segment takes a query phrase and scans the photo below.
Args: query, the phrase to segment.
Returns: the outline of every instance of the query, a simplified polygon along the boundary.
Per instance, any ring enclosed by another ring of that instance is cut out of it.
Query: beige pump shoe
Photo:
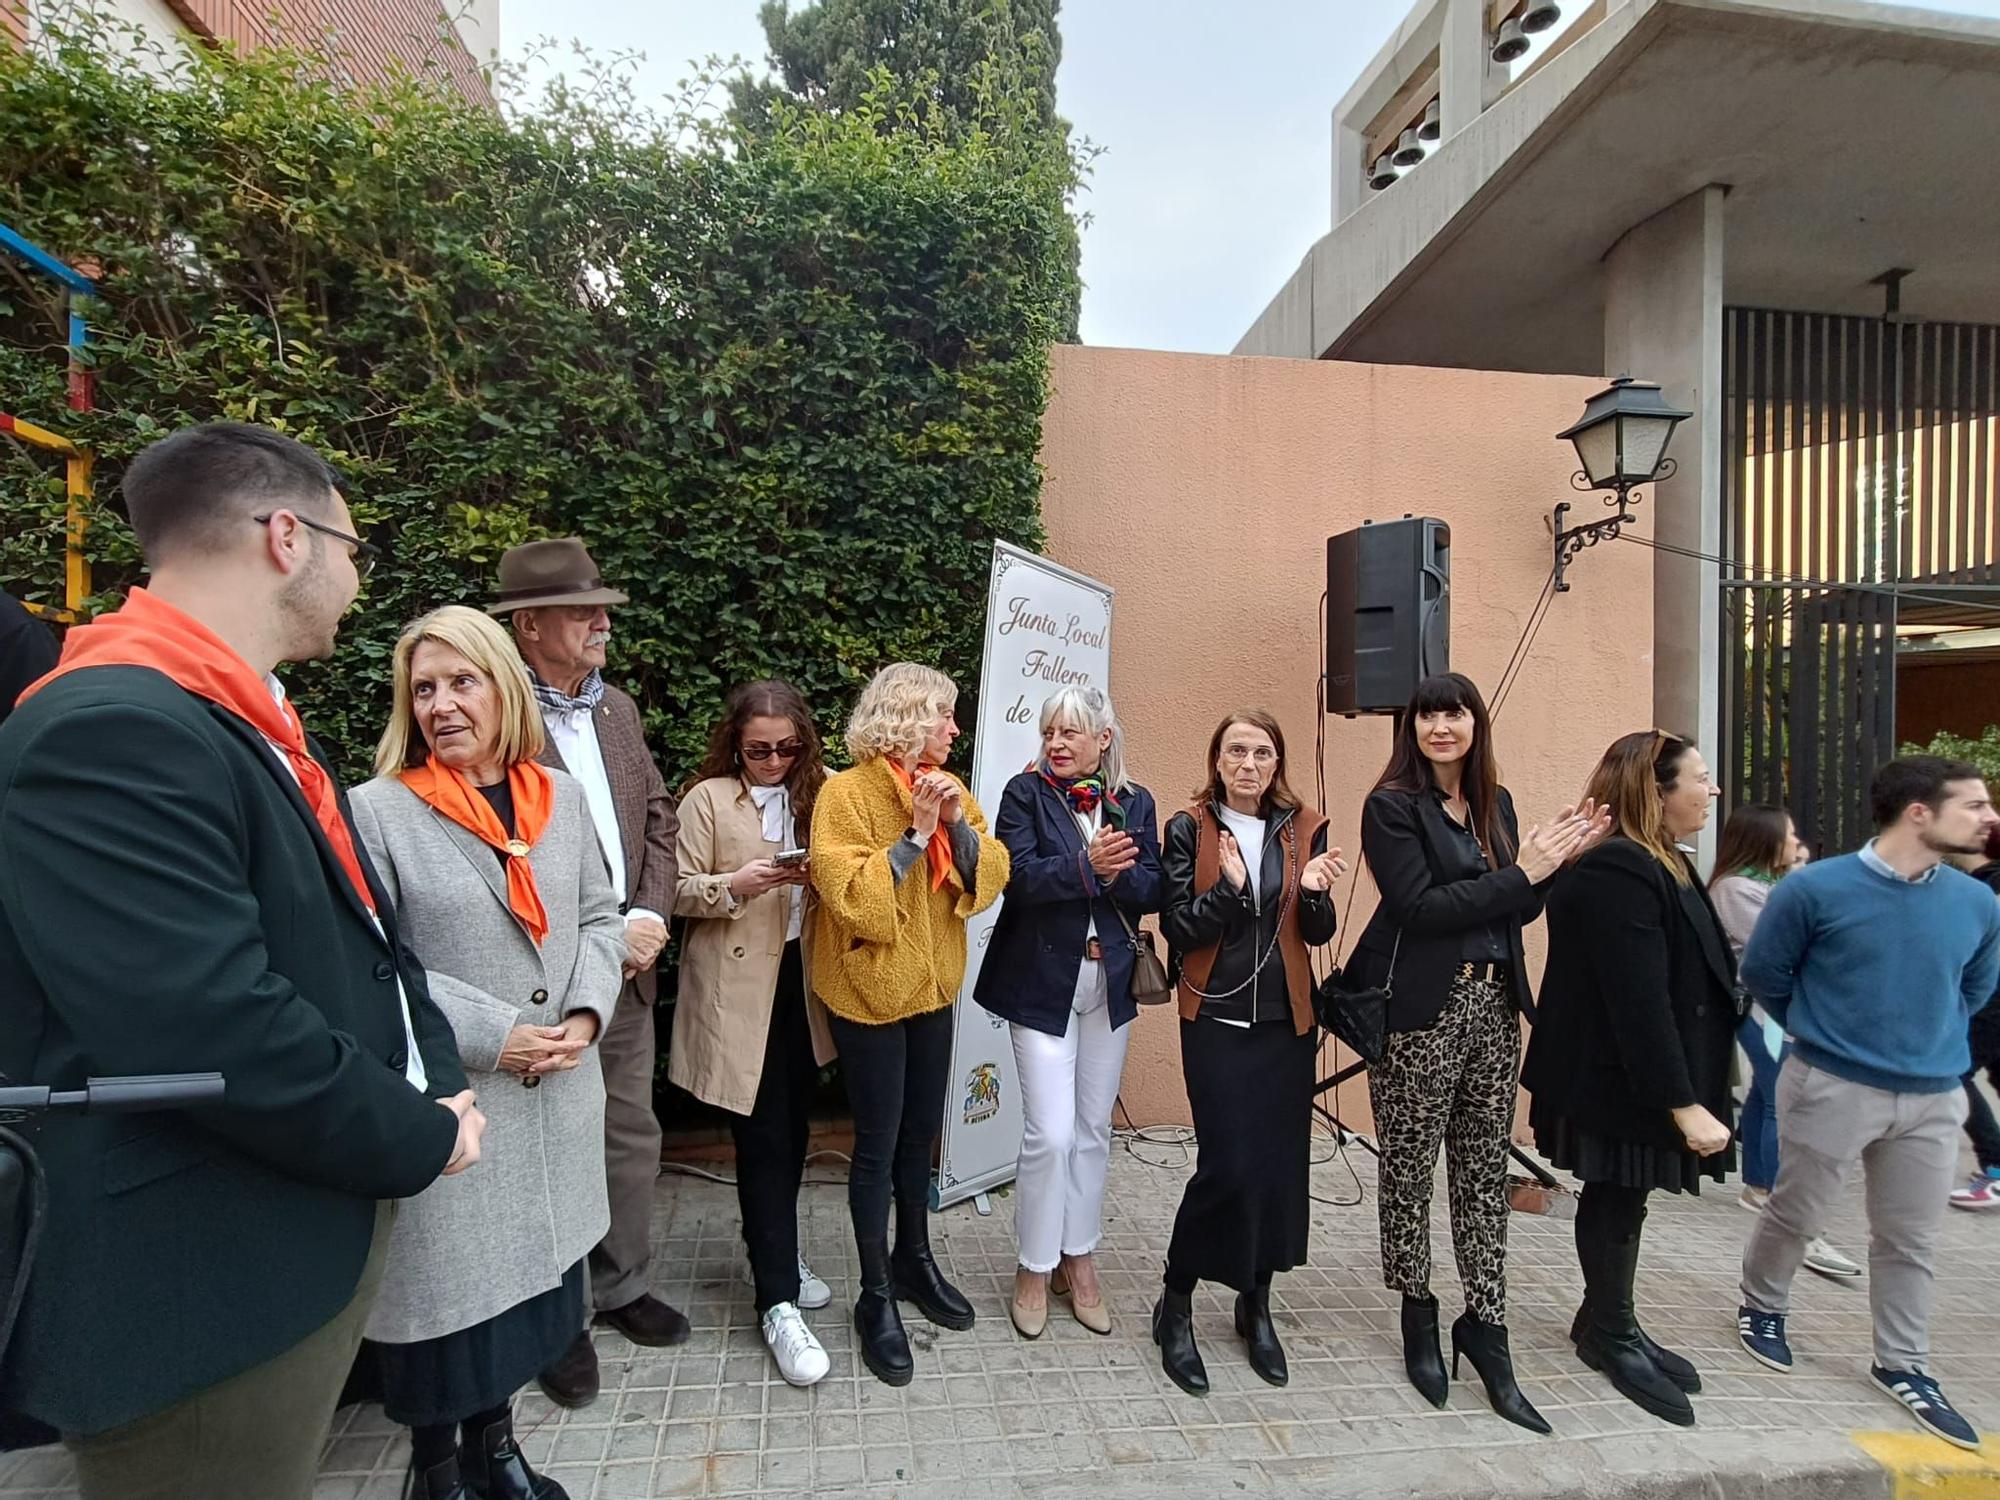
[[[1102,1300],[1091,1304],[1085,1304],[1076,1298],[1062,1270],[1059,1266],[1051,1275],[1049,1288],[1051,1295],[1068,1297],[1074,1319],[1091,1332],[1100,1335],[1108,1335],[1113,1330],[1108,1308]]]

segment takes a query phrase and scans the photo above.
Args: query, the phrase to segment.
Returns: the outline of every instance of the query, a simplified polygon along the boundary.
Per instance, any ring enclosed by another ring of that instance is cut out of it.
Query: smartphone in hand
[[[772,863],[781,868],[793,868],[805,864],[809,858],[809,850],[802,848],[783,850],[772,858]]]

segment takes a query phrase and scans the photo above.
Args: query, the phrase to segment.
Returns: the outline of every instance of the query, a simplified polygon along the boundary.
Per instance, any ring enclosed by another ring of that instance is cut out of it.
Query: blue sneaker
[[[1876,1365],[1871,1367],[1871,1378],[1876,1385],[1901,1403],[1923,1427],[1938,1437],[1961,1448],[1975,1450],[1981,1447],[1980,1435],[1948,1402],[1934,1379],[1925,1373],[1909,1370],[1890,1370]]]
[[[1785,1315],[1762,1312],[1746,1305],[1738,1310],[1738,1331],[1741,1344],[1751,1356],[1770,1368],[1788,1373],[1793,1368],[1793,1358],[1785,1333]]]

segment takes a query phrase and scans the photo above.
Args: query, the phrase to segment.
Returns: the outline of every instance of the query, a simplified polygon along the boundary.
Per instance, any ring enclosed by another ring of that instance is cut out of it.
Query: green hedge
[[[1976,739],[1959,736],[1946,731],[1939,731],[1928,744],[1905,743],[1897,753],[1903,755],[1929,755],[1967,762],[1977,767],[1984,778],[1991,786],[2000,787],[2000,726],[1988,725]]]
[[[993,97],[972,132],[866,106],[840,114],[787,109],[740,137],[702,107],[643,111],[613,71],[503,118],[413,80],[355,95],[324,79],[309,56],[183,57],[170,83],[107,62],[103,35],[84,29],[39,60],[0,48],[0,220],[65,259],[100,262],[98,414],[65,413],[56,300],[50,287],[0,255],[0,408],[83,436],[100,452],[99,496],[114,498],[119,465],[148,440],[195,420],[229,417],[269,422],[320,446],[353,474],[357,513],[391,555],[349,620],[335,659],[290,673],[308,722],[360,777],[387,710],[386,658],[401,624],[439,602],[485,600],[498,552],[532,536],[579,533],[632,602],[616,619],[612,674],[639,696],[670,779],[688,774],[726,686],[753,675],[791,677],[833,729],[867,673],[898,656],[934,662],[970,685],[977,668],[989,541],[1039,542],[1037,451],[1050,344],[1076,295],[1066,201],[1077,165],[1019,98]],[[61,478],[45,459],[0,442],[0,582],[29,599],[61,596]],[[138,576],[129,533],[108,509],[91,532],[102,605]]]

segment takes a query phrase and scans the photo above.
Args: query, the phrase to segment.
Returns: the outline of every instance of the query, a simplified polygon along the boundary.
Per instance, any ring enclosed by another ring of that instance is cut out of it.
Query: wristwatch
[[[922,846],[927,842],[918,832],[913,825],[906,827],[902,835],[903,839],[915,845]]]

